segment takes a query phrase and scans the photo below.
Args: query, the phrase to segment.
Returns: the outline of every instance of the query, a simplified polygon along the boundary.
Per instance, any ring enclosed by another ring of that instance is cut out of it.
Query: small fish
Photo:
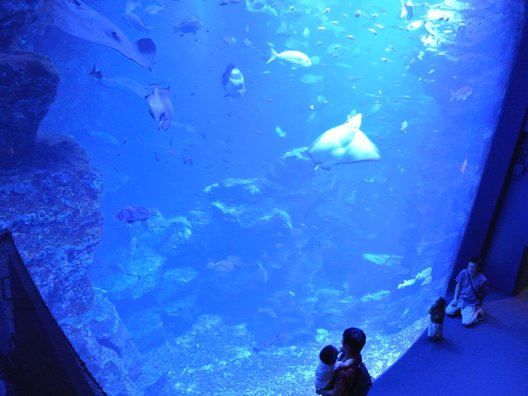
[[[463,173],[464,173],[467,168],[468,162],[468,160],[469,159],[465,158],[460,168],[460,172]]]
[[[287,137],[286,136],[286,133],[282,130],[280,126],[276,126],[275,129],[276,134],[280,137],[283,138]]]
[[[322,79],[323,81],[323,75],[319,75],[307,74],[301,78],[301,82],[305,84],[312,84],[320,82]]]
[[[268,63],[272,62],[274,59],[278,59],[292,63],[300,66],[307,67],[311,66],[312,62],[307,55],[300,51],[293,50],[289,50],[283,51],[279,53],[276,52],[273,47],[270,47],[272,53],[270,57],[267,62]]]
[[[175,34],[176,33],[180,32],[181,37],[182,36],[187,33],[191,33],[195,35],[201,27],[202,25],[201,21],[197,18],[193,16],[184,21],[178,26],[173,26],[173,30]]]
[[[406,30],[409,31],[413,31],[423,26],[424,22],[422,20],[418,20],[416,21],[411,22],[406,26]]]
[[[100,338],[96,338],[96,340],[100,345],[104,347],[112,350],[120,357],[122,357],[122,352],[120,348],[108,337],[98,337]]]
[[[461,100],[464,101],[473,93],[472,88],[469,86],[464,86],[454,91],[452,90],[451,89],[451,94],[450,101],[456,100],[459,101]]]
[[[440,35],[436,27],[432,22],[428,21],[427,20],[424,24],[424,27],[428,34],[433,37],[439,37]]]
[[[379,301],[389,296],[390,296],[390,292],[387,290],[380,290],[378,291],[373,293],[369,293],[361,297],[360,299],[362,302],[375,301]]]
[[[408,20],[412,19],[414,15],[414,4],[413,6],[412,0],[400,0],[401,6],[400,18]]]
[[[150,5],[146,7],[143,12],[145,14],[153,16],[158,14],[164,10],[164,8],[163,6],[155,5]]]
[[[222,82],[224,89],[226,93],[225,96],[230,96],[235,98],[242,96],[245,92],[245,84],[244,77],[239,69],[233,64],[229,64],[222,75]]]
[[[416,275],[416,279],[425,279],[430,276],[431,276],[432,272],[432,267],[427,267],[427,268],[423,270]]]
[[[118,221],[125,222],[130,224],[139,221],[144,221],[154,214],[154,211],[144,207],[138,206],[127,206],[120,209],[115,213],[115,217]]]
[[[127,11],[125,11],[121,16],[126,22],[130,27],[132,27],[137,30],[146,32],[147,33],[154,28],[146,25],[142,19],[138,15],[133,12]]]
[[[113,136],[111,134],[100,131],[91,131],[90,134],[92,136],[98,137],[102,139],[106,142],[116,146],[120,146],[120,142]]]
[[[400,131],[402,131],[402,132],[406,130],[408,126],[408,123],[405,119],[401,124]]]
[[[432,280],[432,276],[428,276],[428,277],[424,279],[420,285],[423,286],[429,284]]]
[[[416,283],[416,279],[410,279],[408,280],[404,280],[402,283],[398,284],[397,289],[401,289],[412,285]]]
[[[165,88],[155,87],[152,93],[146,96],[145,97],[149,107],[149,112],[152,117],[157,123],[159,129],[167,130],[170,126],[172,121],[173,115],[173,107],[172,102],[170,96],[169,88]]]
[[[95,79],[99,81],[100,81],[103,79],[103,75],[102,71],[96,69],[96,68],[95,64],[89,74],[91,76]]]
[[[378,265],[387,266],[392,266],[399,265],[403,258],[403,256],[388,254],[380,254],[364,253],[363,256],[364,259]]]

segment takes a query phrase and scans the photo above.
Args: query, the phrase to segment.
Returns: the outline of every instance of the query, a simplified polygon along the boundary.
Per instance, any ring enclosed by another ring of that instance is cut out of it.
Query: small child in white
[[[315,375],[315,382],[316,392],[323,390],[330,389],[333,387],[333,379],[335,371],[340,367],[351,365],[354,359],[349,359],[345,361],[338,360],[339,351],[334,345],[327,345],[321,349],[319,356],[320,360]]]

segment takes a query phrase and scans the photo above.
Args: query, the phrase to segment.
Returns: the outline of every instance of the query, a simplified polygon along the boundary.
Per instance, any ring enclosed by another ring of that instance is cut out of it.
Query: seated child
[[[338,360],[339,351],[334,345],[327,345],[321,349],[319,356],[320,360],[315,375],[315,382],[316,392],[327,389],[331,389],[333,385],[332,382],[335,371],[341,367],[347,366],[353,363],[353,359],[349,359],[345,361]]]

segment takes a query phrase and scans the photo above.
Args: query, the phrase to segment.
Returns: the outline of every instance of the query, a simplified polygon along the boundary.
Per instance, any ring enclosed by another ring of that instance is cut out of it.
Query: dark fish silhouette
[[[198,18],[194,17],[190,17],[190,18],[184,21],[178,26],[173,26],[173,30],[175,34],[176,33],[180,32],[181,34],[182,35],[186,33],[191,33],[195,35],[196,35],[202,24],[200,20]]]
[[[133,43],[128,38],[115,24],[96,11],[87,6],[79,0],[52,0],[53,4],[54,24],[63,31],[76,37],[112,48],[144,67],[150,69],[155,62],[156,58],[156,47],[153,41],[149,38],[143,38]]]
[[[138,221],[143,221],[148,219],[153,213],[152,211],[146,208],[139,206],[129,206],[122,208],[116,212],[115,217],[117,220],[128,223],[132,223]]]
[[[113,350],[120,357],[122,357],[122,352],[120,348],[107,337],[99,337],[101,338],[96,338],[97,342],[102,346],[109,349]]]

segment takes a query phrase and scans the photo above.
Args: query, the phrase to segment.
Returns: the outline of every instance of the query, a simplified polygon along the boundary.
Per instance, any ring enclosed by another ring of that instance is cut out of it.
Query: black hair
[[[481,263],[481,261],[479,257],[475,256],[473,256],[469,261],[477,265],[477,267],[480,267]]]
[[[352,327],[346,329],[343,333],[343,344],[349,346],[351,353],[360,353],[364,346],[366,342],[366,335],[361,329]]]
[[[337,361],[338,351],[336,347],[332,345],[327,345],[321,349],[319,356],[321,361],[326,364],[329,365],[333,364]]]

